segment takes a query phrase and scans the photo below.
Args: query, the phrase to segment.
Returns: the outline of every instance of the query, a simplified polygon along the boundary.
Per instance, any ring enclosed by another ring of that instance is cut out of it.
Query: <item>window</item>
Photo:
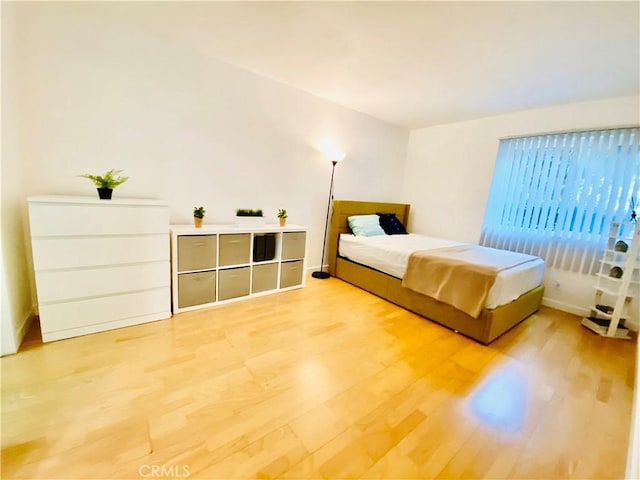
[[[639,146],[640,128],[623,128],[617,129],[540,135],[500,140],[492,184],[483,224],[481,239],[482,245],[538,255],[544,258],[549,267],[584,273],[595,271],[597,259],[605,245],[611,221],[629,221],[632,208],[640,197],[640,155]]]

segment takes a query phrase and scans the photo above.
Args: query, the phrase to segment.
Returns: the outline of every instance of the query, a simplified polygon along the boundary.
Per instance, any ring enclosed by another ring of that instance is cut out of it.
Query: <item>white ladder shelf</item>
[[[583,318],[582,325],[602,336],[627,339],[631,338],[625,325],[625,321],[633,314],[637,314],[629,306],[638,301],[640,286],[640,261],[638,257],[640,246],[640,229],[636,222],[614,222],[611,226],[607,246],[600,261],[600,267],[594,287],[596,291],[596,300],[594,305],[590,306],[591,316]]]

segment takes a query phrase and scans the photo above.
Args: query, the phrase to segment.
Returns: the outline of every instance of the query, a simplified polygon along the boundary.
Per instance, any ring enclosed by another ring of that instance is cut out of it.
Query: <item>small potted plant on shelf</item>
[[[246,227],[260,226],[265,224],[265,220],[262,209],[250,209],[240,208],[236,210],[236,222],[237,226]]]
[[[279,209],[277,213],[277,216],[279,220],[280,226],[283,227],[285,226],[287,217],[288,217],[286,209]]]
[[[90,179],[96,185],[98,193],[100,199],[111,199],[113,190],[116,187],[127,181],[129,177],[119,176],[119,174],[124,170],[118,170],[112,169],[101,175],[96,175],[86,174],[80,175],[80,177]]]
[[[205,211],[204,207],[200,206],[201,207],[194,207],[193,213],[194,219],[194,223],[196,228],[201,228],[206,211]]]

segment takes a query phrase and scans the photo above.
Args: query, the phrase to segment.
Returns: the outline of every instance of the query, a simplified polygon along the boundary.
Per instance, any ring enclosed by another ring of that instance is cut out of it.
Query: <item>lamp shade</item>
[[[325,140],[320,144],[320,150],[324,155],[327,158],[332,162],[339,162],[344,159],[346,154],[338,149],[331,141]]]
[[[325,152],[325,155],[330,161],[335,162],[339,162],[343,160],[345,158],[346,154],[343,152],[336,150],[334,150],[329,152]]]

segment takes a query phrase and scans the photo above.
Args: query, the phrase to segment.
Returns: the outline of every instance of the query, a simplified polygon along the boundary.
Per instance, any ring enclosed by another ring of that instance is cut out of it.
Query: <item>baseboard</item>
[[[565,312],[573,314],[578,316],[583,317],[589,316],[590,312],[590,308],[580,307],[544,297],[543,297],[542,301],[542,305],[546,306]],[[631,330],[638,331],[639,327],[637,323],[628,320],[625,326]]]
[[[3,349],[0,353],[0,356],[5,356],[14,354],[18,352],[21,344],[32,322],[37,315],[36,309],[32,307],[27,315],[15,326],[11,325],[11,331],[6,332],[8,336],[12,337],[13,342],[8,341],[3,343]],[[12,321],[9,317],[7,320]],[[6,344],[10,342],[10,346]]]
[[[320,266],[316,266],[314,267],[307,267],[306,269],[306,273],[309,274],[310,274],[316,271],[321,271]],[[324,271],[328,271],[328,264],[324,266],[322,270]]]
[[[35,307],[32,307],[26,318],[24,318],[21,324],[17,330],[15,334],[15,339],[18,351],[22,342],[32,322],[35,318],[37,316]]]
[[[580,307],[570,304],[545,297],[543,297],[542,301],[542,305],[550,307],[558,310],[577,315],[583,317],[589,315],[589,309],[584,307]]]

